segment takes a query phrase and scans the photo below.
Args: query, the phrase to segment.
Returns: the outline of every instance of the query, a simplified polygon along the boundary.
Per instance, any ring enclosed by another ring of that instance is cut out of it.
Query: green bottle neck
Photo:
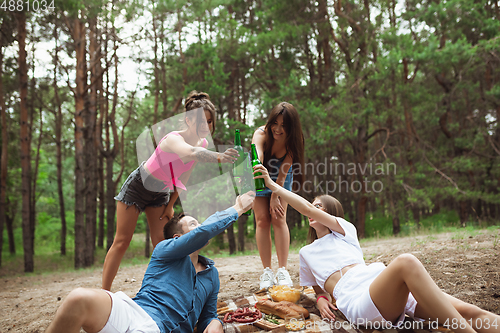
[[[251,150],[252,160],[258,160],[257,151],[256,153],[256,148],[255,144],[252,144],[251,146]]]
[[[235,138],[234,142],[235,146],[241,146],[241,139],[239,130],[236,130],[235,133]]]

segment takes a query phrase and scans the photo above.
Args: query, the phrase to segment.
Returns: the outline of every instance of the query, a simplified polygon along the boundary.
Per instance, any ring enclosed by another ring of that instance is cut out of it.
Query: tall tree
[[[85,21],[77,15],[70,19],[70,29],[76,54],[76,75],[75,80],[76,86],[74,90],[75,108],[74,122],[75,130],[75,146],[74,150],[75,158],[75,223],[74,227],[75,231],[75,268],[80,268],[85,267],[85,245],[86,247],[85,235],[85,137],[84,133],[87,92],[88,85],[87,82],[86,41],[86,32]]]
[[[98,65],[101,56],[98,41],[97,18],[93,17],[89,19],[89,29],[90,81],[88,101],[88,105],[85,115],[85,145],[84,150],[86,166],[85,167],[85,230],[86,241],[85,252],[85,266],[88,267],[92,265],[94,261],[94,257],[96,237],[97,205],[97,182],[98,178],[97,169],[98,166],[96,138],[96,125],[97,117],[98,93],[97,89],[98,85],[98,81],[102,74],[98,70]]]
[[[114,64],[114,70],[113,91],[111,103],[111,110],[109,110],[109,101],[110,91],[109,82],[110,82],[108,65],[104,70],[103,74],[106,78],[106,86],[103,90],[104,97],[101,102],[101,108],[100,118],[97,124],[99,126],[96,131],[98,135],[97,142],[99,150],[105,159],[105,180],[106,186],[105,191],[106,213],[106,222],[107,226],[106,233],[106,248],[109,249],[113,242],[115,231],[115,222],[116,206],[114,198],[117,187],[125,168],[124,139],[124,133],[131,119],[135,94],[132,95],[128,115],[121,126],[117,123],[118,91],[119,73],[118,68],[119,60],[116,52],[118,45],[115,25],[114,20],[112,23],[110,36],[113,42],[112,47],[113,52],[108,63]],[[121,155],[119,172],[114,180],[114,162],[119,153]],[[108,60],[108,52],[107,43],[105,43],[103,58]],[[121,127],[121,133],[117,130]]]
[[[58,43],[59,37],[57,19],[53,29],[53,36],[55,44],[53,59],[53,66],[54,64],[52,85],[54,92],[54,104],[55,108],[54,112],[55,120],[55,136],[56,152],[57,184],[57,190],[59,202],[59,213],[61,221],[61,227],[60,250],[61,255],[66,255],[67,224],[66,219],[65,202],[63,190],[63,181],[62,172],[63,168],[62,163],[62,125],[63,119],[62,108],[62,104],[59,93],[59,88],[57,82],[58,77],[59,55],[59,47]]]
[[[7,177],[8,155],[8,126],[5,105],[3,87],[3,69],[4,47],[4,33],[7,29],[7,21],[4,17],[1,24],[0,43],[0,116],[2,132],[2,141],[0,163],[0,267],[2,264],[3,234],[6,215],[6,185]]]
[[[34,272],[34,236],[31,226],[31,199],[31,163],[29,125],[29,114],[27,102],[28,92],[28,73],[26,57],[27,57],[26,46],[26,12],[16,12],[17,21],[18,41],[19,48],[18,61],[20,77],[20,130],[21,152],[22,184],[22,217],[23,237],[24,259],[24,272]]]

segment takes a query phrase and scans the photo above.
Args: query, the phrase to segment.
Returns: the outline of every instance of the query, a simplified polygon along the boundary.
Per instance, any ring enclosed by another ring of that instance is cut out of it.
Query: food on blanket
[[[258,297],[262,297],[267,295],[267,288],[262,288],[262,289],[254,293],[254,295]]]
[[[304,287],[303,292],[305,294],[315,294],[315,292],[313,288],[311,287]]]
[[[217,309],[217,313],[218,315],[222,315],[232,311],[228,306],[224,306],[226,307],[219,308]]]
[[[263,319],[261,319],[253,323],[254,326],[267,331],[280,332],[278,331],[282,331],[278,329],[283,329],[283,333],[285,331],[285,327],[284,329],[285,324],[284,323],[276,324]]]
[[[295,303],[299,300],[301,295],[301,291],[297,289],[282,285],[280,286],[276,286],[272,287],[269,289],[270,295],[273,300],[277,302],[283,301],[287,301]]]
[[[260,300],[256,303],[255,307],[267,314],[273,314],[278,316],[281,318],[289,317],[292,318],[300,318],[302,315],[305,319],[309,317],[309,313],[306,309],[299,305],[291,302],[286,301],[274,302],[270,300]]]
[[[223,319],[224,324],[225,323],[230,323],[234,322],[241,323],[251,323],[261,318],[262,317],[262,313],[257,309],[251,309],[247,307],[245,308],[240,308],[230,312],[226,313]]]
[[[242,296],[234,300],[234,302],[237,308],[242,307],[246,305],[248,306],[250,304],[249,300],[245,297]]]
[[[281,323],[276,315],[270,314],[266,315],[265,315],[263,319],[270,322],[278,325],[281,324]]]
[[[290,331],[298,331],[304,329],[305,327],[306,326],[304,321],[300,321],[296,320],[298,321],[291,321],[285,324],[285,328]]]
[[[228,306],[227,302],[218,300],[217,303],[217,308],[220,308]]]

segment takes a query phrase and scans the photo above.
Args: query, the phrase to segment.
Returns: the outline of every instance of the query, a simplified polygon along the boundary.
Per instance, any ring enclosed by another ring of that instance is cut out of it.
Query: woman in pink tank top
[[[151,240],[154,246],[163,239],[163,226],[174,214],[173,206],[179,194],[178,190],[186,190],[185,185],[189,178],[193,168],[197,162],[219,163],[234,163],[238,154],[237,150],[229,149],[222,153],[214,152],[206,149],[208,142],[206,138],[215,131],[215,108],[206,93],[193,91],[186,99],[185,104],[186,115],[184,119],[185,129],[168,133],[160,141],[150,158],[129,175],[116,198],[117,202],[117,220],[116,233],[113,243],[106,256],[103,268],[102,288],[109,291],[120,264],[133,236],[139,215],[143,210],[146,215],[151,234]]]

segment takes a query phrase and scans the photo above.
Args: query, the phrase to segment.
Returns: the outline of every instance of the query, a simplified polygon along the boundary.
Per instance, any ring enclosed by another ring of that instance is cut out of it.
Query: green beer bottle
[[[246,189],[245,179],[249,177],[252,173],[246,168],[248,168],[247,164],[248,158],[241,145],[241,140],[240,133],[238,129],[235,130],[234,148],[238,153],[240,155],[233,165],[233,173],[234,183],[235,190],[238,195],[246,193],[250,189]],[[251,211],[249,210],[242,214],[246,215],[250,215]]]
[[[238,151],[239,156],[235,162],[233,166],[233,175],[234,177],[243,178],[245,174],[246,155],[241,144],[241,139],[239,129],[235,129],[234,149]]]
[[[251,161],[252,167],[261,164],[261,163],[258,158],[255,144],[251,144]],[[255,183],[255,187],[256,191],[262,191],[266,188],[264,179],[260,178],[256,179],[254,179]],[[260,174],[262,173],[258,172],[253,175],[255,176],[262,175]]]

